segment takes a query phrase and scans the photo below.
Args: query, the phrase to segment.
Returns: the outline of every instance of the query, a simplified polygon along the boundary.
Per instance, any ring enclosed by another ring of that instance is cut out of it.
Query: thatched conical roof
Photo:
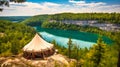
[[[23,51],[30,52],[39,52],[49,50],[53,48],[53,44],[49,43],[44,40],[37,34],[36,34],[32,40],[26,45],[23,47]]]

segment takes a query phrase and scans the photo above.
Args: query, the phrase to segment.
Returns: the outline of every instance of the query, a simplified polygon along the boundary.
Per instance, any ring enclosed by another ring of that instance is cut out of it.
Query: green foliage
[[[104,59],[104,55],[106,47],[106,46],[103,42],[101,38],[99,38],[97,42],[97,45],[94,45],[92,49],[91,47],[90,53],[88,53],[88,55],[90,59],[91,62],[93,62],[93,67],[101,66],[100,65],[101,59]]]
[[[106,45],[102,40],[100,37],[97,41],[97,44],[96,44],[90,48],[89,52],[85,55],[87,56],[83,58],[84,61],[82,66],[85,67],[89,67],[87,66],[94,67],[116,67],[117,63],[117,52],[114,46],[116,45],[109,46],[111,45]]]
[[[71,57],[71,53],[72,45],[72,41],[70,37],[69,40],[67,44],[68,44],[68,55],[70,59]]]
[[[58,47],[56,46],[57,44],[55,40],[54,40],[50,43],[54,44],[55,47]]]
[[[30,18],[30,16],[0,16],[0,20],[7,20],[11,21],[20,22],[28,18]]]
[[[120,14],[118,13],[75,13],[77,14],[71,13],[62,13],[60,14],[56,14],[51,16],[51,20],[55,20],[59,21],[66,20],[96,20],[101,23],[120,23],[119,19],[120,20],[119,16],[120,18]]]
[[[73,64],[75,63],[70,63],[71,66],[76,67],[81,67],[79,66],[84,67],[116,67],[117,63],[118,53],[116,48],[118,47],[115,45],[106,45],[100,37],[97,41],[97,44],[96,44],[89,49],[85,48],[81,48],[78,46],[77,45],[79,44],[74,44],[72,43],[73,46],[71,48],[71,57],[69,58],[76,59],[77,61],[77,63]],[[58,51],[59,53],[67,56],[68,57],[69,57],[68,52],[69,52],[68,48],[66,48],[57,44],[55,40],[53,40],[52,43],[55,44],[55,48],[59,50]]]
[[[75,65],[77,65],[77,63],[75,62],[70,62],[70,66],[68,67],[79,67]]]
[[[8,54],[9,57],[10,54],[13,55],[11,54],[15,55],[21,52],[21,50],[25,44],[27,44],[31,39],[35,33],[35,30],[32,28],[28,26],[26,26],[22,24],[16,23],[12,23],[8,21],[4,21],[0,20],[0,56],[3,56]]]
[[[88,52],[88,49],[87,48],[79,48],[79,46],[76,45],[76,44],[73,44],[71,38],[69,39],[68,43],[69,43],[70,46],[70,53],[69,53],[69,48],[66,48],[57,44],[55,40],[52,41],[53,44],[55,45],[55,48],[58,50],[58,53],[63,54],[63,55],[66,55],[67,57],[70,57],[70,58],[75,59],[77,60],[77,63],[74,64],[74,62],[73,63],[71,63],[71,67],[73,66],[80,66],[80,63],[83,63],[81,62],[79,63],[79,60],[81,60],[81,58],[85,57],[86,53]],[[55,44],[54,44],[55,43]],[[69,53],[69,54],[68,53]]]
[[[27,19],[21,23],[24,23],[28,25],[35,25],[33,26],[38,25],[39,25],[44,22],[45,22],[54,21],[52,22],[56,21],[59,22],[57,21],[61,22],[65,20],[95,20],[99,22],[100,23],[120,23],[120,13],[75,13],[77,14],[73,13],[60,13],[60,14],[46,15],[40,15],[34,16],[28,19]]]
[[[37,26],[42,24],[43,22],[48,21],[49,17],[48,15],[37,15],[39,16],[34,16],[27,19],[21,22],[22,23],[26,24],[27,25],[34,26],[38,25]]]
[[[119,42],[120,38],[120,31],[118,32],[117,32],[113,34],[115,36],[112,37],[118,47],[119,48],[115,48],[118,50],[118,58],[117,67],[120,67],[120,47],[119,49],[120,45],[120,40]]]
[[[115,42],[118,46],[119,47],[120,47],[120,31],[112,34],[113,36],[110,37],[114,40],[112,41],[116,41]],[[119,49],[119,50],[120,50],[120,49]]]
[[[71,24],[67,24],[60,22],[62,23],[56,22],[44,22],[42,25],[43,28],[52,28],[56,29],[69,30],[77,30],[89,32],[97,32],[99,33],[103,31],[95,27],[86,26],[82,26]],[[99,30],[100,31],[98,31],[98,30]]]

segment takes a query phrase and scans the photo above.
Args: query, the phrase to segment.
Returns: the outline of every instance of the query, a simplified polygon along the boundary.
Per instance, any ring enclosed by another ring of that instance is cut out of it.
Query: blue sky
[[[10,3],[10,7],[4,7],[4,11],[2,12],[0,12],[0,16],[32,16],[42,14],[50,14],[61,13],[65,12],[80,13],[85,13],[98,12],[102,12],[106,13],[107,11],[107,13],[116,12],[120,13],[120,0],[27,0],[26,2],[22,3],[16,3],[12,2]]]
[[[62,3],[66,3],[67,5],[68,1],[69,0],[33,0],[35,1],[31,0],[26,0],[29,2],[38,2],[38,3],[42,2],[40,3],[44,2],[48,2],[59,3],[59,4]]]
[[[69,0],[26,0],[29,2],[38,2],[36,3],[45,2],[50,2],[62,4],[64,3],[65,4],[70,4]],[[73,0],[76,1],[85,1],[86,3],[95,2],[104,2],[108,4],[120,4],[120,0]]]

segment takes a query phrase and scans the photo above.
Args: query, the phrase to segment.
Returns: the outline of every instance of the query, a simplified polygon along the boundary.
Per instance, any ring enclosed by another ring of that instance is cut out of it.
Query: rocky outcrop
[[[71,60],[66,57],[60,54],[56,54],[56,55],[51,56],[44,59],[37,58],[35,59],[26,59],[23,57],[18,57],[4,58],[5,57],[0,58],[1,67],[69,67],[69,62],[67,62]]]

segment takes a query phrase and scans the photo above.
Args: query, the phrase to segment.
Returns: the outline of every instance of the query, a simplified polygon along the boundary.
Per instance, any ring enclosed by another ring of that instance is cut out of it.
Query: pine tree
[[[100,66],[100,63],[103,58],[104,58],[104,54],[106,49],[106,46],[103,41],[101,37],[99,39],[98,37],[97,44],[95,45],[91,48],[89,54],[88,52],[88,56],[91,62],[93,62],[93,67],[97,67]]]
[[[119,32],[117,33],[116,33],[114,37],[113,38],[113,39],[116,43],[118,47],[118,58],[117,67],[120,67],[120,47],[119,49],[120,45],[120,40],[119,42],[120,38],[120,32]]]
[[[68,44],[68,55],[70,59],[71,57],[71,53],[72,45],[72,41],[70,37],[69,40],[67,44]]]

